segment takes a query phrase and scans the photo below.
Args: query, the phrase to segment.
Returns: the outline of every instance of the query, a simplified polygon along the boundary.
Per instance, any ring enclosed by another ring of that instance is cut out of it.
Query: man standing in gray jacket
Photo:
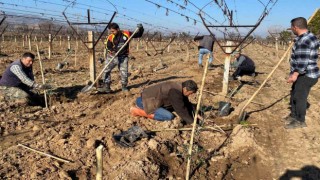
[[[209,67],[213,67],[212,63],[213,59],[213,52],[212,54],[214,43],[214,37],[210,35],[205,35],[201,36],[196,36],[194,37],[194,41],[199,41],[199,47],[198,45],[199,53],[199,58],[198,63],[200,68],[204,67],[203,66],[202,63],[202,59],[204,54],[209,54]]]

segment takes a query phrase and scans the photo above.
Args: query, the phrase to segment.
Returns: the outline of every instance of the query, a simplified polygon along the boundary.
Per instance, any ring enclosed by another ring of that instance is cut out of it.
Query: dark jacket
[[[34,80],[34,76],[32,70],[32,66],[30,67],[26,67],[22,64],[20,60],[16,60],[7,67],[3,74],[1,79],[0,80],[0,86],[17,87],[25,91],[28,91],[32,88],[22,83],[22,82],[15,74],[10,71],[11,66],[16,65],[18,65],[26,75],[26,76],[32,80]]]
[[[111,55],[115,54],[125,43],[130,37],[130,36],[134,33],[126,30],[122,30],[124,31],[120,31],[116,36],[112,34],[109,35],[106,40],[106,44],[108,52]],[[119,56],[128,56],[129,52],[129,44],[127,44],[121,51],[118,55]],[[132,37],[134,38],[138,38],[142,36],[144,31],[143,27],[142,29],[141,27],[138,32]]]
[[[144,89],[141,95],[142,97],[142,101],[144,109],[145,110],[147,114],[151,114],[155,112],[155,110],[161,107],[168,109],[173,109],[179,116],[181,118],[188,123],[192,123],[193,122],[192,111],[193,108],[191,103],[189,102],[188,97],[184,96],[182,92],[182,83],[176,82],[170,82],[170,81],[151,86]]]
[[[238,68],[249,69],[254,69],[255,67],[255,65],[252,59],[245,55],[241,54],[236,60],[236,61],[238,64]]]
[[[199,47],[198,45],[199,50],[200,48],[204,48],[210,51],[214,50],[213,49],[214,43],[214,38],[210,35],[205,35],[203,36],[195,36],[194,41],[199,41]]]

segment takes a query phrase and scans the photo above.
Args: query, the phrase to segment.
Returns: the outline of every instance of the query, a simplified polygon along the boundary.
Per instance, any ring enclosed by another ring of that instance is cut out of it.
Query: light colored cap
[[[234,51],[231,55],[234,55],[242,53],[239,51]]]

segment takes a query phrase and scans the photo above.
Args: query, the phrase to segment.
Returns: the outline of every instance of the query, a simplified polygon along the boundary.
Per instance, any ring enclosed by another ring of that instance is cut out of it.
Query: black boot
[[[127,85],[122,85],[122,91],[125,92],[129,91],[127,87]]]
[[[102,87],[97,89],[99,92],[106,93],[111,93],[112,92],[110,86],[110,84],[104,84]]]

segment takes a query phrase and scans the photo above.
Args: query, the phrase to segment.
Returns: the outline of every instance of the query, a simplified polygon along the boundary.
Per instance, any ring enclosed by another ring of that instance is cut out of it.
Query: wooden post
[[[59,44],[60,48],[62,43],[61,42],[61,40],[62,38],[60,34],[60,39]]]
[[[90,74],[90,78],[91,82],[94,82],[96,78],[95,60],[95,50],[93,42],[94,38],[94,36],[93,31],[88,31],[88,40],[89,56],[89,64]]]
[[[102,48],[104,49],[103,56],[106,60],[107,57],[107,51],[106,47]]]
[[[31,38],[29,34],[27,37],[28,39],[29,49],[30,53],[32,49],[31,46]]]
[[[186,54],[186,61],[188,62],[190,59],[190,54],[189,45],[187,43]]]
[[[97,166],[96,176],[96,180],[102,180],[103,178],[103,155],[102,153],[103,149],[103,145],[99,145],[96,149]]]
[[[278,38],[277,37],[275,38],[276,42],[275,44],[276,48],[276,52],[277,58],[279,57],[279,53],[278,44]]]
[[[78,43],[79,45],[78,41],[77,36],[76,39],[76,47],[78,50]],[[71,49],[71,46],[70,47]]]
[[[223,95],[227,95],[228,91],[229,76],[230,62],[231,58],[231,54],[230,54],[232,50],[231,47],[227,47],[226,50],[227,55],[226,53],[226,55],[224,69],[223,86],[222,93]],[[234,44],[232,42],[232,41],[227,41],[227,46]]]
[[[68,48],[70,51],[71,47],[70,40],[70,36],[67,37],[68,43]]]
[[[137,50],[138,52],[139,48],[139,41],[137,41],[136,51]]]
[[[74,67],[78,66],[77,65],[77,53],[78,47],[76,47],[75,50],[75,57],[74,61],[75,59],[75,63]]]
[[[145,51],[148,51],[148,37],[146,40],[146,44]]]
[[[48,59],[52,59],[51,58],[52,51],[51,53],[52,49],[52,43],[51,34],[49,34],[49,45],[48,50],[49,56],[48,54]]]
[[[167,48],[167,52],[170,52],[170,44],[169,44]],[[171,42],[171,37],[169,41],[170,42]]]
[[[22,46],[25,47],[25,35],[23,33],[22,38]]]

